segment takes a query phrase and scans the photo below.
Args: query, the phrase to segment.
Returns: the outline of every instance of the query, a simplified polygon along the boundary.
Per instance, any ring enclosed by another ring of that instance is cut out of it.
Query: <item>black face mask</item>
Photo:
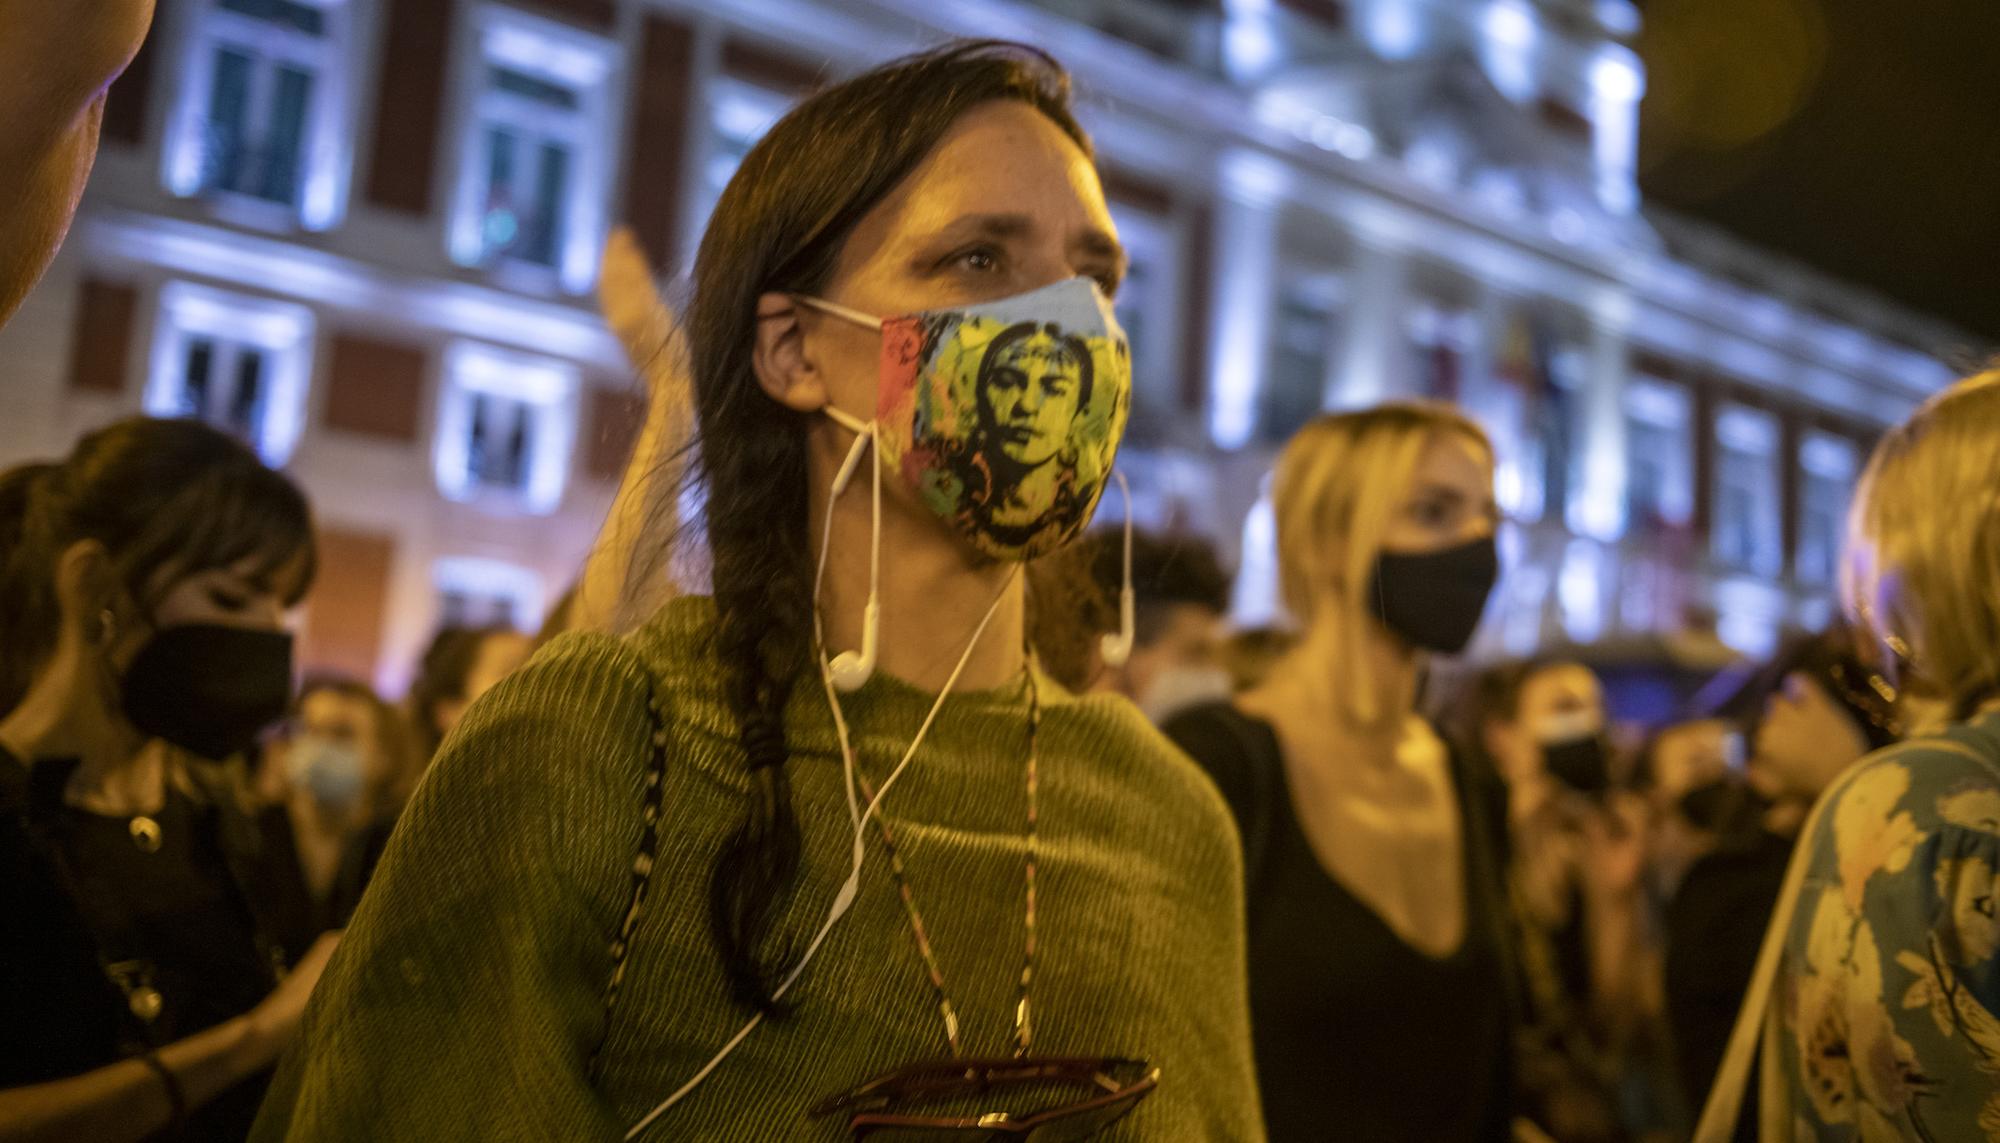
[[[252,747],[260,731],[283,717],[291,699],[292,636],[288,633],[209,624],[189,624],[162,628],[139,652],[123,677],[122,710],[133,725],[142,732],[210,760],[223,760]]]
[[[1459,654],[1469,644],[1500,571],[1496,541],[1490,536],[1439,552],[1417,554],[1384,552],[1378,557],[1368,595],[1370,610],[1390,630],[1415,647],[1442,654]]]
[[[1689,824],[1706,831],[1722,831],[1740,824],[1756,812],[1757,806],[1753,793],[1745,783],[1729,778],[1720,778],[1687,791],[1679,800],[1678,807],[1681,814]]]
[[[1608,753],[1603,737],[1594,733],[1583,737],[1548,743],[1542,746],[1546,771],[1569,788],[1588,795],[1600,796],[1609,788]]]

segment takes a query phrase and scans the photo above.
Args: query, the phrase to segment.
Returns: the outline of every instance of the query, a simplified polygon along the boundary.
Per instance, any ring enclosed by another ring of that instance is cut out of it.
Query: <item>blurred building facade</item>
[[[1118,307],[1135,343],[1136,389],[1126,465],[1142,524],[1204,533],[1242,564],[1238,616],[1258,623],[1275,610],[1263,484],[1280,443],[1313,413],[1407,395],[1459,400],[1495,433],[1510,567],[1484,636],[1489,651],[1674,630],[1712,617],[1728,644],[1761,651],[1783,627],[1824,620],[1849,490],[1874,436],[1951,376],[1936,355],[1971,348],[1959,332],[1697,226],[1646,210],[1633,179],[1643,69],[1629,46],[1640,16],[1627,0],[162,0],[155,35],[110,100],[99,166],[67,248],[0,342],[0,464],[59,451],[82,430],[129,411],[197,415],[238,431],[307,486],[322,522],[323,576],[306,616],[305,659],[395,688],[436,622],[503,620],[530,627],[570,581],[602,516],[640,418],[628,369],[591,303],[599,249],[612,220],[630,221],[665,276],[684,273],[719,190],[767,125],[816,84],[950,36],[999,36],[1047,46],[1073,70],[1133,272]]]

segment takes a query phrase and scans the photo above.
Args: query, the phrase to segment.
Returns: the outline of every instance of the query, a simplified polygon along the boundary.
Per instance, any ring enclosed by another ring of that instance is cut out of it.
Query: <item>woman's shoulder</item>
[[[637,776],[634,760],[644,757],[650,738],[649,728],[659,720],[660,702],[657,676],[629,639],[604,633],[578,631],[558,636],[471,705],[459,726],[447,738],[419,789],[455,779],[455,784],[528,789],[569,781],[584,771]]]
[[[1043,725],[1057,730],[1063,748],[1088,753],[1100,767],[1130,789],[1146,791],[1159,810],[1181,805],[1204,815],[1220,809],[1211,780],[1179,744],[1145,717],[1131,701],[1117,694],[1069,695],[1065,692],[1051,703]]]
[[[1879,878],[1916,878],[1928,882],[1935,864],[1955,853],[1979,850],[2000,859],[2000,743],[1987,728],[1972,723],[1894,745],[1864,758],[1840,778],[1816,813],[1818,822],[1810,842],[1815,879],[1842,887],[1856,911]]]
[[[489,695],[497,712],[544,711],[570,721],[597,717],[603,704],[661,704],[672,690],[695,681],[711,681],[714,675],[712,646],[713,606],[705,596],[680,596],[665,603],[641,626],[625,634],[585,630],[566,632],[552,640]]]
[[[1858,762],[1837,784],[1823,813],[1837,832],[1843,820],[1905,815],[1916,828],[1958,826],[2000,832],[2000,733],[2000,720],[1990,718],[1947,728],[1936,734],[1916,738],[1882,749]]]

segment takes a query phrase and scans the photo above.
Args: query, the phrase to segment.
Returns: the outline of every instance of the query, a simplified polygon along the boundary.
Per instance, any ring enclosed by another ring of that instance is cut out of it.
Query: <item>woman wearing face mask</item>
[[[1491,446],[1478,426],[1445,405],[1399,404],[1319,418],[1286,445],[1274,482],[1281,588],[1302,636],[1262,683],[1227,703],[1194,708],[1169,722],[1166,732],[1210,772],[1235,811],[1244,845],[1248,895],[1252,1023],[1265,1117],[1273,1140],[1456,1141],[1508,1138],[1511,1116],[1509,981],[1503,874],[1486,800],[1415,706],[1429,656],[1457,654],[1468,644],[1498,573]]]
[[[367,685],[351,679],[326,677],[306,681],[294,706],[288,734],[272,748],[267,759],[275,802],[259,817],[265,836],[295,858],[295,867],[287,866],[288,949],[319,933],[343,926],[357,904],[367,871],[358,866],[356,842],[372,823],[389,818],[400,808],[419,766],[410,733],[399,711],[382,701]]]
[[[1676,894],[1686,871],[1725,840],[1754,825],[1759,806],[1743,775],[1743,739],[1740,720],[1718,713],[1667,724],[1653,732],[1639,748],[1633,768],[1633,788],[1646,799],[1653,827],[1647,870],[1656,897],[1666,901]]]
[[[1856,656],[1850,631],[1839,629],[1798,639],[1758,672],[1726,706],[1756,710],[1748,763],[1748,781],[1762,809],[1752,826],[1727,834],[1689,869],[1665,909],[1665,996],[1682,1090],[1696,1103],[1708,1092],[1738,1011],[1800,827],[1811,806],[1839,774],[1866,754],[1896,742],[1895,692]]]
[[[1472,762],[1505,780],[1511,899],[1528,1002],[1521,1040],[1521,1084],[1534,1116],[1555,1137],[1579,1142],[1621,1138],[1621,1090],[1632,1090],[1644,1071],[1634,1064],[1653,1041],[1659,1010],[1659,951],[1642,876],[1649,828],[1642,798],[1615,788],[1603,688],[1594,673],[1580,664],[1558,659],[1538,659],[1492,667],[1476,677],[1466,700],[1460,737]]]
[[[1205,780],[1121,701],[1067,696],[1025,654],[1021,562],[1081,530],[1107,479],[1131,386],[1109,302],[1124,264],[1084,138],[1068,111],[1062,72],[1047,58],[1010,45],[971,44],[895,62],[804,101],[751,151],[719,202],[698,258],[689,329],[713,595],[674,600],[631,637],[568,634],[476,704],[419,787],[260,1122],[256,1138],[853,1138],[893,1126],[956,1135],[980,1123],[1039,1127],[1038,1138],[1257,1138],[1238,919],[1241,881],[1224,807]],[[1090,402],[1063,417],[1047,505],[1010,504],[1005,531],[979,529],[978,488],[950,460],[979,434],[977,377],[997,335],[1028,320],[1082,340],[1093,364]]]
[[[1753,1064],[1759,1073],[1756,1112],[1760,1140],[1967,1140],[1992,1138],[2000,1112],[2000,929],[1993,904],[2000,885],[2000,516],[2000,372],[1988,372],[1948,388],[1883,437],[1857,485],[1849,526],[1842,601],[1901,683],[1947,699],[1953,723],[1870,755],[1832,780],[1802,830],[1744,1003],[1695,1138],[1706,1141],[1728,1138]]]
[[[332,946],[329,937],[287,973],[255,888],[264,853],[218,763],[250,748],[259,729],[283,715],[290,683],[290,641],[281,620],[310,583],[314,557],[308,508],[296,488],[232,439],[197,423],[132,418],[85,436],[62,463],[28,465],[0,475],[0,768],[0,1032],[0,1139],[138,1139],[179,1128],[189,1139],[243,1138],[268,1075]]]

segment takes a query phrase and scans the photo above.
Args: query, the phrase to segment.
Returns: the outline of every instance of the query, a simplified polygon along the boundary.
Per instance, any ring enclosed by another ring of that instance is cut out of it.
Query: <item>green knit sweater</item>
[[[707,926],[710,863],[742,816],[749,781],[711,643],[712,604],[694,597],[671,603],[634,636],[567,635],[475,705],[419,788],[279,1070],[253,1140],[612,1140],[695,1073],[747,1019],[730,998]],[[1225,806],[1203,775],[1122,700],[1073,697],[1043,680],[1035,1001],[1035,1054],[1144,1056],[1162,1069],[1159,1090],[1101,1137],[1107,1140],[1242,1140],[1262,1138],[1248,1033],[1239,848]],[[1021,968],[1026,680],[988,692],[953,694],[884,806],[972,1055],[1006,1055]],[[803,1114],[817,1100],[904,1064],[946,1054],[942,1022],[875,830],[858,899],[787,997],[791,1014],[759,1028],[694,1092],[654,1123],[643,1139],[844,1139],[844,1124]],[[792,790],[805,844],[800,883],[782,927],[788,947],[803,949],[849,870],[851,836],[831,715],[820,687],[797,686],[786,715]],[[934,698],[880,675],[843,702],[862,770],[878,783],[899,759]],[[659,844],[619,987],[606,1008],[614,944],[631,903],[656,718],[667,749]]]

